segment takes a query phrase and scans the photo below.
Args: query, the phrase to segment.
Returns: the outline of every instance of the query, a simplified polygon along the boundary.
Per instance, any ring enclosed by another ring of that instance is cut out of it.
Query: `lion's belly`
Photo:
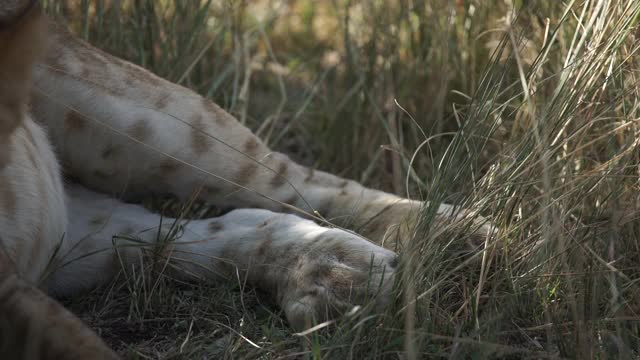
[[[0,169],[0,239],[5,250],[22,276],[37,283],[47,271],[47,267],[64,237],[67,218],[64,193],[59,166],[44,131],[28,117],[25,122],[12,135],[8,149],[9,162]]]

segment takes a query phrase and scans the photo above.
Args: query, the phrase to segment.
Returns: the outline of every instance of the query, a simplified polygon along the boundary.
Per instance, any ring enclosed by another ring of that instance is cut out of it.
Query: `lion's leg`
[[[354,229],[380,243],[391,224],[400,224],[406,216],[417,213],[422,203],[403,199],[391,194],[366,188],[358,183],[298,165],[283,154],[272,151],[246,128],[213,103],[189,90],[166,81],[141,68],[103,53],[53,25],[55,50],[37,70],[37,90],[33,106],[35,117],[46,125],[67,170],[82,183],[96,190],[132,196],[153,193],[172,193],[184,199],[195,193],[202,199],[217,205],[238,208],[250,207],[289,212],[296,208],[309,215],[317,212],[334,223]],[[439,212],[451,214],[452,207],[443,205]]]
[[[58,295],[69,295],[86,288],[91,288],[112,278],[118,272],[149,260],[157,271],[165,271],[172,276],[185,279],[210,281],[222,279],[242,281],[265,290],[281,306],[294,327],[302,329],[310,318],[325,319],[346,311],[353,305],[363,303],[366,298],[375,298],[379,303],[387,301],[391,278],[395,267],[395,254],[342,230],[325,228],[294,215],[277,213],[260,209],[235,210],[223,216],[206,220],[181,221],[162,217],[136,205],[126,204],[102,194],[96,193],[77,186],[68,188],[70,223],[67,238],[47,284],[51,292]]]

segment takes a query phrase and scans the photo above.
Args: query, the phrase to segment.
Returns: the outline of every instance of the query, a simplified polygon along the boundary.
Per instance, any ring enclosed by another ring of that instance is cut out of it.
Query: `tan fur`
[[[12,13],[20,16],[20,12],[25,5],[18,1],[10,1],[1,7],[0,19],[2,23],[18,22],[7,29],[0,30],[0,81],[0,95],[3,99],[0,103],[0,166],[7,163],[10,150],[7,145],[10,137],[19,125],[25,109],[31,81],[31,66],[38,55],[42,50],[43,33],[44,29],[37,9],[33,9],[26,15],[16,20],[11,17]]]

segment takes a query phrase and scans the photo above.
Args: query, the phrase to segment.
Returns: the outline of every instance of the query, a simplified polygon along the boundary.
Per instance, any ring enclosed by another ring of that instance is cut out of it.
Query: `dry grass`
[[[410,246],[402,251],[403,275],[396,285],[397,300],[383,315],[359,314],[305,338],[293,335],[276,308],[239,284],[202,285],[182,284],[160,277],[161,286],[151,293],[146,291],[158,276],[151,271],[132,275],[69,304],[116,348],[133,358],[308,357],[318,358],[421,357],[473,358],[496,357],[527,358],[632,358],[640,356],[640,180],[637,19],[640,13],[640,1],[589,0],[560,2],[484,1],[291,0],[201,1],[165,0],[105,1],[49,1],[49,13],[67,18],[75,31],[97,45],[211,97],[279,149],[301,161],[389,191],[433,201],[465,203],[494,220],[500,231],[496,239],[473,250],[466,249],[462,235],[429,226],[433,209],[425,209],[423,221]]]

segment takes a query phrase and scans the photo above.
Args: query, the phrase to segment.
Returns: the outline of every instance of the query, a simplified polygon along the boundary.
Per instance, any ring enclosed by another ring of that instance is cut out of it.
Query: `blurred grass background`
[[[132,358],[302,357],[321,358],[559,358],[638,358],[640,341],[640,177],[637,19],[640,13],[640,1],[590,0],[575,1],[457,0],[67,0],[45,2],[48,13],[68,23],[73,31],[100,48],[148,68],[163,77],[193,89],[217,102],[278,150],[286,152],[301,163],[332,172],[390,192],[431,200],[464,203],[492,219],[498,228],[498,237],[471,251],[432,225],[433,209],[425,209],[423,221],[412,242],[402,251],[403,273],[396,285],[397,301],[383,315],[359,314],[305,338],[293,335],[274,307],[260,302],[260,295],[239,285],[177,284],[167,280],[150,295],[144,291],[152,281],[143,274],[69,303],[120,352]]]

